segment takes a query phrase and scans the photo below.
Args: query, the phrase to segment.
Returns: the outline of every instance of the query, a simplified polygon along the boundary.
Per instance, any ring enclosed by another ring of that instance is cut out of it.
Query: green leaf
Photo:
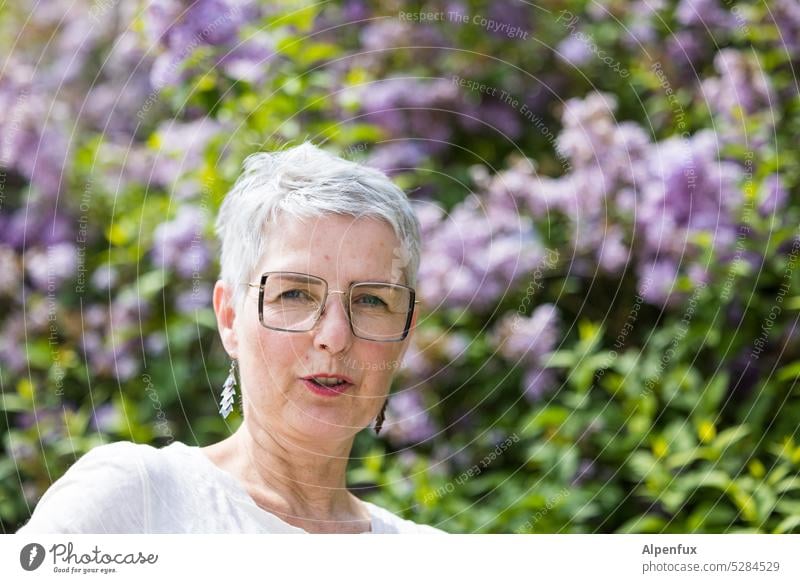
[[[702,393],[697,412],[705,416],[710,416],[718,410],[719,405],[727,392],[729,381],[729,374],[726,372],[720,372],[715,375],[708,383]]]
[[[722,451],[728,448],[738,442],[750,433],[750,428],[746,425],[741,425],[729,428],[720,432],[712,445],[717,450]]]
[[[622,534],[647,533],[657,533],[662,531],[666,525],[666,520],[661,517],[647,515],[643,515],[632,519],[624,523],[616,532]]]
[[[782,534],[787,533],[791,531],[800,526],[800,514],[796,515],[787,517],[778,524],[773,531],[774,534]]]
[[[800,489],[800,477],[795,476],[787,478],[778,483],[774,490],[779,493],[783,493],[787,492],[791,490]]]
[[[795,379],[800,377],[800,360],[790,364],[782,367],[778,370],[776,376],[779,381],[785,381]]]

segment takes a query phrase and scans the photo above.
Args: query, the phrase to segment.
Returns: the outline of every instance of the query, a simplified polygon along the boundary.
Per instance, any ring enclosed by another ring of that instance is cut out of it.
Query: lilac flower
[[[522,127],[518,113],[509,106],[498,101],[489,99],[485,99],[476,107],[462,108],[464,115],[458,117],[460,125],[469,131],[477,133],[484,133],[488,131],[500,133],[507,138],[518,138],[522,132]]]
[[[719,76],[706,79],[702,84],[702,89],[708,104],[712,111],[729,119],[735,119],[737,111],[741,109],[745,114],[753,114],[759,111],[770,111],[777,103],[767,76],[758,62],[751,55],[732,49],[723,49],[717,53],[714,59],[714,66]]]
[[[159,332],[155,332],[148,335],[145,339],[145,346],[149,354],[158,355],[163,353],[167,345],[167,340],[165,335]]]
[[[420,334],[424,332],[420,328],[412,337],[402,363],[401,368],[405,377],[419,381],[424,380],[434,373],[435,369],[435,365],[429,352],[421,345],[420,338]]]
[[[663,260],[650,263],[641,263],[637,269],[639,282],[637,292],[644,300],[650,304],[662,306],[668,303],[673,299],[674,289],[677,284],[678,272],[678,264],[672,261]]]
[[[576,67],[580,67],[592,61],[593,55],[586,42],[582,41],[577,35],[571,34],[566,38],[560,42],[557,48],[557,56],[563,61]]]
[[[417,444],[432,439],[438,430],[426,407],[420,392],[415,389],[407,389],[391,395],[388,403],[384,427],[387,435],[391,441],[397,444]]]
[[[734,221],[734,212],[743,202],[742,195],[737,183],[742,173],[737,165],[719,161],[719,147],[715,135],[709,131],[702,131],[688,140],[670,138],[654,147],[647,165],[648,177],[641,190],[641,204],[637,221],[641,237],[646,244],[645,255],[668,257],[673,261],[679,261],[686,255],[691,258],[691,235],[702,231],[710,235],[712,247],[718,250],[731,245],[735,239],[737,228]]]
[[[235,40],[242,15],[241,8],[224,0],[195,0],[186,4],[175,0],[164,0],[149,4],[145,16],[145,30],[152,41],[161,43],[171,49],[178,49],[200,42],[211,45],[225,44]]]
[[[698,71],[709,54],[713,54],[708,48],[708,35],[703,35],[689,29],[683,29],[673,33],[666,40],[666,47],[664,61],[669,64],[671,68],[681,80],[688,83],[696,79]]]
[[[510,1],[508,2],[493,2],[488,4],[488,18],[511,27],[519,27],[524,31],[529,31],[531,22],[533,22],[533,16],[534,10],[531,5],[526,2],[516,1]],[[502,37],[507,37],[508,32],[498,27],[489,31],[490,33]]]
[[[774,216],[783,211],[787,202],[788,194],[783,184],[782,178],[779,174],[775,173],[767,177],[764,181],[761,188],[758,205],[758,212],[762,217]]]
[[[106,343],[97,332],[86,332],[83,336],[82,346],[86,355],[89,367],[93,374],[102,377],[113,378],[121,382],[127,381],[137,373],[141,366],[141,362],[134,356],[133,352],[138,346],[138,339],[123,341],[108,338]]]
[[[522,216],[507,206],[491,201],[485,206],[474,194],[455,207],[450,215],[429,238],[425,243],[419,279],[422,299],[432,306],[468,307],[481,311],[491,306],[525,273],[534,268],[545,253],[530,219]]]
[[[275,55],[275,43],[269,35],[263,31],[245,40],[220,57],[217,64],[231,78],[248,82],[254,84],[259,83],[265,80],[269,71],[272,60]]]
[[[35,428],[40,438],[46,443],[54,443],[65,435],[66,431],[65,424],[65,416],[74,414],[76,409],[73,404],[66,402],[60,407],[40,407],[33,410],[20,413],[17,419],[17,426],[23,429]]]
[[[370,14],[369,8],[364,0],[344,0],[342,8],[342,18],[344,22],[352,22],[368,18]]]
[[[75,246],[70,243],[60,243],[44,249],[34,248],[25,253],[25,265],[26,271],[33,284],[40,290],[57,289],[65,281],[75,276],[77,265],[77,252]]]
[[[526,365],[541,365],[545,354],[553,351],[557,345],[559,337],[558,322],[558,312],[555,306],[551,304],[544,304],[537,307],[529,317],[515,312],[505,314],[490,334],[491,343],[497,347],[499,354],[515,364],[520,363]]]
[[[155,264],[162,268],[175,270],[179,275],[187,278],[204,271],[210,263],[210,253],[203,237],[204,215],[196,206],[184,205],[179,211],[174,220],[159,225],[155,230],[153,246],[151,250],[151,256]]]
[[[793,55],[800,54],[800,5],[794,0],[776,0],[770,5],[771,13],[767,20],[777,25],[779,34],[778,45],[786,52]]]
[[[165,47],[166,51],[157,57],[151,72],[151,84],[157,89],[179,82],[182,76],[181,71],[183,64],[194,52],[196,48],[204,46],[217,46],[229,44],[237,39],[239,28],[243,23],[246,16],[240,7],[223,0],[196,0],[186,7],[175,0],[159,3],[150,3],[146,14],[145,29],[153,42],[158,42]]]
[[[547,355],[557,348],[559,341],[559,320],[557,308],[551,304],[543,304],[535,309],[529,318],[516,312],[505,314],[490,333],[490,341],[497,349],[499,354],[515,366],[522,366],[525,370],[523,377],[523,391],[526,398],[534,403],[554,388],[555,376],[551,370],[545,368]]]
[[[384,49],[404,45],[406,40],[410,35],[411,24],[395,19],[390,18],[371,22],[363,27],[360,33],[360,43],[363,50],[370,51],[380,51]]]
[[[93,430],[105,433],[110,433],[114,431],[119,427],[121,419],[118,411],[113,404],[106,403],[97,407],[93,412],[90,422],[90,426]]]
[[[107,290],[114,287],[118,279],[118,272],[116,268],[106,264],[98,267],[91,276],[91,283],[94,288],[100,290]]]
[[[681,0],[676,10],[676,18],[679,23],[684,26],[697,26],[702,28],[702,30],[715,28],[726,29],[735,25],[735,18],[731,13],[722,8],[718,0]]]
[[[186,314],[193,314],[198,310],[210,307],[212,291],[210,286],[206,283],[202,283],[197,286],[179,293],[175,301],[176,307],[179,313]]]
[[[26,368],[28,363],[24,348],[26,334],[25,323],[21,313],[14,313],[6,318],[4,324],[0,330],[0,361],[7,370],[14,374],[19,374]]]
[[[202,161],[202,157],[210,141],[224,130],[223,126],[215,121],[207,118],[202,118],[191,122],[179,122],[169,120],[161,124],[156,132],[157,138],[160,145],[154,156],[152,174],[157,183],[169,188],[176,188],[174,194],[176,198],[183,199],[194,197],[201,191],[201,187],[193,180],[183,179],[184,174],[196,169]]]
[[[416,141],[395,141],[393,142],[380,144],[375,147],[366,161],[367,165],[372,166],[381,170],[390,175],[396,174],[401,171],[406,171],[414,169],[420,166],[427,156],[424,151]]]
[[[138,327],[141,321],[146,319],[150,313],[151,309],[150,303],[142,300],[134,288],[128,288],[116,294],[110,307],[109,318],[109,322],[112,334],[118,331],[135,326]]]
[[[623,43],[630,49],[637,51],[641,50],[642,46],[656,42],[657,38],[656,26],[654,24],[655,19],[658,18],[658,13],[665,8],[664,0],[635,0],[626,11],[627,15],[626,30],[622,39]]]
[[[449,79],[426,79],[391,77],[390,78],[359,87],[354,96],[361,105],[363,120],[377,125],[383,128],[391,138],[400,138],[405,139],[410,135],[421,142],[428,153],[442,152],[446,147],[453,130],[451,123],[447,123],[447,116],[441,110],[458,111],[462,101],[458,89]]]

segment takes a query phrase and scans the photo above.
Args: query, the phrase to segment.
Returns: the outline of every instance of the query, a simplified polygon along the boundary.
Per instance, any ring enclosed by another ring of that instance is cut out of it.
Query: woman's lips
[[[339,396],[345,392],[351,387],[354,386],[350,383],[346,383],[333,387],[327,387],[307,379],[300,379],[307,388],[318,395],[329,397],[334,397]]]

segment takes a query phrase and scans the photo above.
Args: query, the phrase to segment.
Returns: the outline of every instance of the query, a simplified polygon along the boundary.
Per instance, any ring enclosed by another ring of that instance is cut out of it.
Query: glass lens
[[[267,276],[264,287],[262,313],[263,323],[268,326],[287,330],[298,331],[309,330],[314,326],[316,315],[324,299],[326,288],[325,282],[318,278],[306,275],[289,273],[274,273]]]
[[[357,284],[352,287],[350,302],[353,329],[358,337],[382,341],[399,340],[403,335],[410,307],[411,297],[410,290],[402,286],[389,284]]]

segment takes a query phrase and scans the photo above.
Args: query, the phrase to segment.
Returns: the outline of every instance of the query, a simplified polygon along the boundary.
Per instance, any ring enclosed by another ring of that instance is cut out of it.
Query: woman
[[[125,441],[104,445],[86,454],[48,489],[22,532],[255,532],[324,533],[443,532],[432,527],[417,524],[357,498],[346,489],[346,468],[355,435],[375,420],[375,431],[380,431],[392,378],[403,358],[418,315],[414,290],[420,254],[419,226],[406,195],[382,173],[333,156],[308,143],[276,154],[258,153],[246,159],[244,170],[220,209],[216,229],[222,245],[221,276],[214,289],[213,303],[222,342],[232,362],[220,404],[220,413],[227,417],[239,388],[243,420],[238,430],[225,440],[200,449],[176,441],[161,449]]]

